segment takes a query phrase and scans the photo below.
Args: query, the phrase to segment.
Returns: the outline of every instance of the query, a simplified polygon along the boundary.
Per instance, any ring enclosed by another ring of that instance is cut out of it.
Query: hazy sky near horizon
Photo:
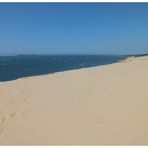
[[[94,54],[123,54],[144,53],[148,53],[148,3],[0,3],[0,54],[18,53],[27,54]]]

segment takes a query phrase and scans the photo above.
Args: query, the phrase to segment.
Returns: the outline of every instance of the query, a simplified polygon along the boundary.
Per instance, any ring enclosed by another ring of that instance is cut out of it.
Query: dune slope
[[[0,145],[147,145],[148,143],[148,56],[134,58],[110,65],[96,67],[57,73],[53,74],[31,77],[20,79],[14,81],[4,82],[0,82]]]

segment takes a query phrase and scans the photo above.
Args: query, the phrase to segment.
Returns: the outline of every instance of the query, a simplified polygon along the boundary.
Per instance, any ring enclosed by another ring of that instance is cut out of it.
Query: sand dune
[[[79,70],[74,70],[52,74],[32,77],[25,78],[7,82],[0,82],[0,145],[147,145],[148,143],[148,56],[144,56],[142,57],[130,58],[130,60],[126,60],[122,62],[109,65],[83,69]]]

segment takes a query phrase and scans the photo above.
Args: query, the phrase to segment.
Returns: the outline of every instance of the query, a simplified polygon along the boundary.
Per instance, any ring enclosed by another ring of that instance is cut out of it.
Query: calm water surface
[[[0,59],[0,81],[5,81],[14,80],[18,78],[29,76],[45,74],[74,69],[84,68],[89,67],[102,65],[109,64],[119,61],[124,56],[118,56],[94,55],[17,55],[13,56],[9,55],[2,56],[1,54]]]

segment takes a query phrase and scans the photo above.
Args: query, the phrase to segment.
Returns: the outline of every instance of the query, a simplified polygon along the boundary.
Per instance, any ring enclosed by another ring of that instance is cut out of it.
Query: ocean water
[[[14,80],[23,77],[31,76],[36,75],[47,74],[52,73],[69,70],[83,68],[97,66],[101,65],[110,64],[119,61],[123,56],[100,55],[99,55],[0,55],[0,82],[5,81]]]

